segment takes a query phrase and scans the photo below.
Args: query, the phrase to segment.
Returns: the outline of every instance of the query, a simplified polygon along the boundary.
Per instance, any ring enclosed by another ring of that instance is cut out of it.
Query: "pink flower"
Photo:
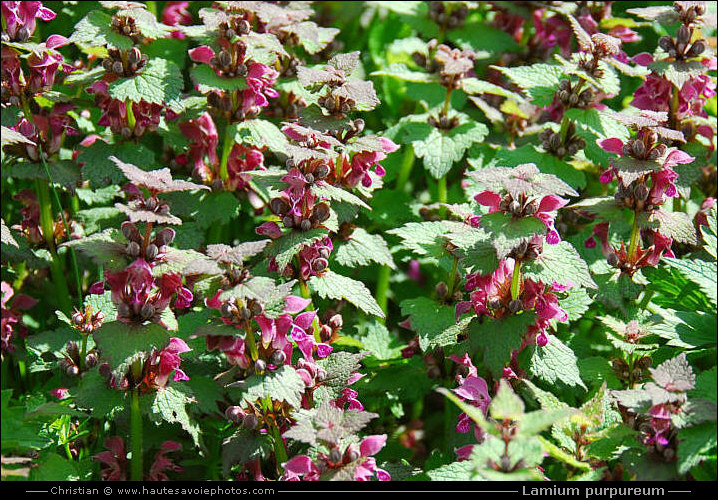
[[[56,398],[60,400],[67,399],[69,396],[69,389],[64,387],[60,387],[55,389],[51,391],[51,395]]]
[[[37,17],[38,18],[45,21],[53,20],[56,16],[55,12],[43,6],[41,1],[1,1],[1,6],[2,16],[5,22],[6,31],[11,41],[16,41],[25,42],[35,31]]]
[[[110,481],[122,481],[126,480],[127,463],[127,453],[123,439],[117,436],[106,438],[103,444],[109,451],[102,452],[92,457],[93,460],[101,463],[101,476],[103,480]]]
[[[716,199],[712,197],[708,197],[702,202],[699,210],[694,217],[695,221],[698,226],[709,226],[707,216],[713,206],[715,205]]]
[[[216,127],[209,113],[205,112],[199,118],[178,124],[179,128],[183,135],[190,140],[189,156],[194,165],[192,175],[204,180],[211,180],[213,170],[219,163],[217,155],[218,135]]]
[[[303,455],[299,455],[292,458],[287,462],[283,464],[285,472],[283,479],[291,481],[298,481],[302,479],[306,481],[318,481],[320,478],[320,474],[319,470],[312,460],[307,456]]]
[[[170,478],[166,475],[166,471],[179,472],[184,472],[183,468],[175,464],[172,459],[165,457],[167,453],[178,451],[182,449],[182,445],[176,442],[167,440],[162,444],[160,450],[155,456],[149,471],[149,475],[148,479],[151,481],[168,481]]]
[[[171,26],[184,25],[190,25],[193,21],[192,16],[187,9],[189,5],[189,1],[166,1],[162,14],[162,22],[167,25]],[[183,39],[187,36],[181,31],[176,30],[171,33],[172,38]]]
[[[643,84],[635,91],[633,100],[631,104],[635,107],[643,110],[660,111],[669,111],[670,106],[672,83],[651,72],[646,78]]]
[[[57,35],[52,35],[42,44],[41,44],[28,56],[27,61],[30,71],[30,75],[27,87],[32,94],[36,94],[46,90],[50,90],[56,81],[58,71],[65,73],[72,71],[73,67],[64,63],[62,55],[54,49],[69,44],[69,40],[63,36]]]
[[[264,163],[264,155],[260,150],[239,144],[235,144],[232,149],[228,158],[228,168],[229,178],[225,184],[225,188],[230,191],[239,190],[246,191],[250,190],[249,182],[254,176],[244,173],[259,170],[265,170]]]
[[[159,387],[165,387],[169,379],[169,376],[174,372],[173,381],[184,381],[190,378],[180,369],[181,359],[179,354],[192,351],[182,339],[172,337],[170,341],[169,345],[162,350],[157,357],[159,360],[158,366],[159,370],[154,383]]]
[[[23,314],[21,311],[31,308],[38,302],[34,299],[25,295],[15,295],[15,292],[10,283],[2,281],[0,285],[1,291],[0,306],[1,304],[1,350],[3,355],[15,349],[12,343],[15,337],[25,337],[27,333],[27,329],[22,323]],[[12,304],[9,303],[12,298]]]
[[[651,443],[655,442],[664,446],[669,443],[669,436],[671,428],[671,411],[667,404],[659,404],[652,407],[649,411],[651,428],[654,434],[650,437],[648,442]]]
[[[545,225],[548,231],[546,237],[546,242],[550,244],[556,244],[560,241],[560,237],[554,226],[555,217],[551,213],[566,205],[569,201],[555,195],[548,195],[543,197],[539,203],[535,213],[532,216],[541,220]],[[511,213],[507,210],[503,210],[500,206],[502,199],[500,195],[491,191],[485,190],[475,195],[474,198],[480,205],[489,207],[489,213],[500,211]]]
[[[539,320],[544,320],[548,321],[552,319],[563,322],[568,321],[568,314],[559,306],[557,296],[552,292],[553,288],[540,282],[537,283],[527,279],[524,283],[524,290],[522,295],[522,299],[525,310],[535,308]]]
[[[363,151],[353,154],[350,164],[345,157],[344,162],[345,175],[344,180],[344,185],[348,187],[353,187],[357,186],[360,180],[364,187],[371,187],[372,181],[369,171],[374,166],[376,174],[382,178],[385,174],[385,169],[378,163],[386,158],[387,154],[397,151],[398,147],[394,142],[387,138],[381,137],[380,141],[383,147],[383,151]]]

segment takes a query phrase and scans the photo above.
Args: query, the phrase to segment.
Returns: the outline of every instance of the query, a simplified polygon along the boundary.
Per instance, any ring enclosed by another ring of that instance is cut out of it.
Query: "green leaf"
[[[364,348],[370,352],[371,356],[378,360],[387,360],[398,359],[402,357],[401,352],[405,345],[382,324],[374,320],[373,322],[367,323],[363,329],[366,332],[360,337]]]
[[[327,373],[326,377],[323,383],[323,387],[327,389],[328,394],[330,398],[334,399],[340,395],[343,389],[347,387],[347,381],[353,374],[359,370],[361,361],[367,353],[352,353],[344,351],[336,351],[331,353],[328,357],[318,361],[318,363]]]
[[[222,442],[222,456],[223,468],[225,475],[228,475],[233,465],[243,465],[249,461],[259,459],[268,456],[272,449],[270,442],[269,444],[268,434],[262,434],[258,432],[241,427],[231,436]]]
[[[523,97],[503,87],[497,85],[477,78],[470,77],[468,78],[463,78],[460,83],[461,89],[468,94],[487,94],[500,96],[512,99],[519,103],[524,101]]]
[[[296,409],[301,408],[301,394],[305,391],[305,386],[302,379],[292,366],[284,365],[274,372],[268,372],[263,375],[254,375],[239,383],[232,385],[242,389],[244,399],[253,402],[259,399],[264,399],[268,397],[276,401],[282,401],[287,403]]]
[[[386,76],[405,81],[421,83],[439,83],[439,78],[437,74],[428,73],[420,71],[414,71],[410,69],[403,63],[392,63],[380,70],[372,72],[370,76]]]
[[[481,228],[489,233],[498,259],[504,259],[515,248],[524,241],[528,241],[532,237],[537,234],[542,235],[546,233],[546,227],[544,223],[536,217],[527,217],[515,218],[511,214],[500,212],[495,212],[482,216],[479,223]]]
[[[556,337],[551,336],[547,345],[543,347],[536,346],[532,347],[533,353],[530,364],[530,370],[531,374],[550,384],[560,381],[571,387],[579,386],[585,389],[587,389],[581,378],[579,369],[577,365],[577,358],[573,351]]]
[[[705,249],[715,260],[717,257],[717,250],[718,242],[716,236],[718,232],[717,230],[716,207],[714,206],[710,211],[707,217],[708,226],[702,226],[700,227],[705,245]]]
[[[2,237],[1,240],[3,245],[11,245],[17,248],[20,248],[17,242],[14,238],[9,227],[5,223],[4,219],[0,219],[1,223],[1,233]]]
[[[459,162],[468,148],[475,143],[481,142],[488,133],[488,129],[484,124],[476,122],[469,122],[458,125],[447,132],[433,127],[427,123],[411,123],[413,131],[408,139],[412,142],[415,154],[418,158],[423,158],[425,166],[431,175],[436,179],[444,177],[455,163]]]
[[[93,369],[84,374],[79,384],[76,388],[72,389],[71,393],[77,406],[81,408],[90,409],[93,417],[100,419],[111,419],[120,411],[125,408],[125,393],[109,387],[107,379],[100,375],[97,369]]]
[[[566,241],[562,241],[555,245],[544,244],[541,255],[535,260],[524,262],[521,270],[523,277],[549,284],[554,282],[565,285],[572,284],[589,288],[597,288],[589,272],[587,265],[572,245]]]
[[[543,175],[533,175],[531,194],[538,196],[550,194],[569,194],[573,197],[577,195],[573,189],[582,189],[586,187],[587,179],[584,173],[565,161],[547,153],[530,144],[526,144],[513,150],[505,148],[499,149],[496,154],[496,163],[504,167],[515,167],[527,164],[534,164]],[[487,178],[476,160],[469,160],[470,164],[478,167],[478,171],[471,175],[480,182]],[[497,170],[502,167],[496,167],[491,170]],[[555,176],[552,180],[548,175]],[[566,189],[567,185],[572,189]]]
[[[501,72],[526,92],[533,104],[539,107],[545,107],[550,105],[554,98],[554,94],[563,75],[564,71],[562,67],[554,64],[541,64],[543,63],[529,66],[513,67],[506,67],[492,66],[490,67]]]
[[[106,265],[111,269],[116,269],[126,264],[125,251],[127,241],[121,233],[115,229],[108,229],[108,230],[82,238],[65,242],[61,246],[65,246],[72,247],[91,258],[94,263],[100,265]]]
[[[641,212],[639,219],[642,228],[647,227],[657,231],[663,235],[673,239],[674,241],[691,245],[698,245],[699,241],[696,229],[692,219],[686,214],[682,212],[669,212],[661,208],[652,211],[648,217],[645,216],[645,212]]]
[[[352,279],[328,270],[321,275],[312,277],[309,281],[312,290],[317,293],[320,297],[339,300],[344,299],[351,303],[364,312],[382,318],[386,317],[372,295],[370,291],[363,282]]]
[[[277,265],[280,270],[284,269],[295,256],[304,248],[327,236],[327,230],[320,228],[315,228],[305,232],[299,231],[292,231],[275,240],[267,248],[268,255],[275,257]]]
[[[711,455],[715,455],[715,450],[717,443],[715,422],[704,422],[704,423],[686,428],[679,431],[678,436],[679,441],[678,452],[678,470],[680,474],[686,474],[691,469],[707,458]]]
[[[333,256],[336,262],[346,267],[365,266],[369,265],[373,262],[390,267],[392,269],[396,268],[387,244],[380,235],[372,235],[362,228],[356,228],[353,232],[348,240],[335,243],[335,248]]]
[[[491,372],[495,378],[500,378],[504,367],[508,366],[513,351],[519,348],[529,326],[535,322],[535,314],[525,313],[518,315],[510,315],[497,320],[486,318],[480,323],[471,323],[469,331],[469,339],[471,344],[483,349],[483,363]]]
[[[184,392],[186,389],[180,389],[171,385],[157,391],[153,394],[150,409],[150,417],[153,421],[158,422],[163,421],[171,424],[178,423],[185,431],[189,433],[193,440],[195,445],[199,446],[199,437],[200,429],[198,424],[191,421],[186,409],[186,404],[192,401]]]
[[[90,183],[91,188],[100,188],[112,184],[124,184],[125,176],[109,157],[113,155],[124,162],[139,165],[146,169],[154,164],[154,154],[142,144],[124,143],[120,145],[108,144],[99,139],[81,152],[76,161],[82,164],[82,178]]]
[[[241,209],[241,203],[233,193],[226,191],[217,193],[213,192],[205,194],[200,203],[197,211],[194,215],[196,221],[200,228],[209,228],[218,225],[225,225],[238,216]]]
[[[139,103],[143,101],[159,105],[166,104],[177,110],[181,110],[181,94],[183,90],[184,84],[179,67],[174,63],[165,59],[155,58],[150,60],[141,72],[132,77],[120,78],[109,84],[108,92],[111,98],[124,102],[130,101]]]
[[[371,211],[371,207],[365,203],[362,199],[350,192],[341,188],[332,185],[325,182],[317,183],[311,186],[310,190],[315,196],[329,200],[335,200],[359,206]]]
[[[545,450],[550,456],[571,467],[586,471],[591,469],[591,465],[585,462],[578,461],[574,456],[566,452],[548,440],[540,436],[538,436]]]
[[[10,452],[23,452],[29,450],[37,450],[45,448],[52,443],[51,439],[41,435],[42,423],[27,422],[25,419],[25,406],[10,405],[10,401],[12,394],[12,389],[7,389],[2,391],[0,429],[0,441],[3,455]]]
[[[257,148],[268,147],[270,151],[281,152],[285,151],[288,142],[286,137],[282,131],[274,124],[268,121],[259,119],[253,119],[251,120],[246,120],[237,124],[234,139],[237,143],[249,144]]]
[[[702,291],[706,294],[715,309],[718,296],[716,285],[718,270],[716,262],[708,262],[697,260],[682,260],[671,258],[667,259],[663,259],[663,262],[676,269],[689,280],[697,284]]]
[[[201,91],[212,89],[231,91],[241,90],[247,88],[246,78],[242,77],[226,78],[228,77],[219,76],[209,65],[201,64],[194,67],[190,72],[193,82],[200,86]]]
[[[169,332],[161,326],[153,323],[143,326],[134,326],[118,321],[113,321],[102,325],[93,335],[96,343],[104,359],[108,361],[113,369],[118,372],[127,369],[134,360],[146,353],[150,352],[154,349],[162,349],[169,343]]]
[[[432,221],[428,222],[411,222],[399,228],[389,230],[388,233],[398,236],[402,239],[402,246],[407,249],[419,255],[429,255],[437,259],[446,253],[445,247],[444,236],[449,228],[445,222],[441,221]]]
[[[427,297],[416,297],[418,298],[409,299],[402,301],[400,305],[402,315],[407,316],[412,329],[419,337],[420,346],[422,350],[426,350],[435,345],[442,344],[441,337],[445,337],[444,332],[455,324],[454,308],[449,306],[438,303]],[[453,340],[456,341],[455,335]]]
[[[111,15],[101,11],[95,10],[90,12],[80,21],[75,26],[74,32],[70,38],[71,42],[85,47],[94,49],[99,46],[106,45],[120,49],[127,50],[132,48],[134,44],[131,38],[120,34],[114,31],[111,26],[112,20]]]

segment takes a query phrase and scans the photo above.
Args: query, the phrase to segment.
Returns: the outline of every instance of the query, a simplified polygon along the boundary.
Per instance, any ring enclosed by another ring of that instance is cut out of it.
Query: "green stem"
[[[299,280],[300,290],[302,297],[311,301],[312,297],[311,298],[311,293],[307,284],[304,280],[300,278]],[[322,342],[321,337],[319,331],[320,330],[318,316],[315,317],[312,323],[314,337],[316,342],[320,343]],[[309,311],[315,310],[312,302],[310,302],[306,309]]]
[[[131,481],[141,481],[143,478],[143,443],[142,445],[143,436],[142,415],[140,410],[139,395],[139,390],[133,388],[131,392],[130,424],[131,430],[130,440],[131,458]]]
[[[407,183],[410,177],[412,169],[414,164],[415,156],[413,148],[410,143],[404,146],[404,155],[402,161],[401,168],[397,180],[396,186],[399,191],[407,191]]]
[[[516,300],[520,294],[521,276],[520,269],[521,271],[521,261],[517,260],[515,264],[512,277],[511,288],[511,296],[513,300]]]
[[[638,216],[634,212],[634,217],[633,226],[631,234],[628,254],[629,262],[633,262],[637,252],[640,238],[640,226],[638,223]]]
[[[451,95],[453,88],[454,78],[452,78],[449,83],[449,85],[446,92],[445,99],[441,112],[442,116],[447,117],[450,109],[450,103]]]
[[[385,315],[387,314],[389,283],[391,272],[391,268],[387,266],[382,266],[378,272],[376,292],[376,299],[378,304]],[[382,323],[386,320],[382,319]]]
[[[254,332],[249,321],[245,321],[245,341],[249,349],[252,360],[255,361],[258,359],[258,349],[256,345],[255,337]]]
[[[277,471],[280,476],[283,474],[283,468],[281,464],[288,462],[288,457],[281,434],[279,428],[275,425],[271,425],[271,431],[273,436],[275,457],[276,461]]]
[[[449,292],[448,291],[449,298],[453,296],[455,290],[459,259],[455,256],[451,271],[448,277],[447,284]]]
[[[222,155],[220,167],[220,177],[223,182],[227,181],[229,176],[228,171],[228,159],[231,151],[234,144],[234,137],[232,133],[234,129],[231,124],[228,123],[225,132],[225,138],[224,136]]]
[[[69,442],[65,442],[64,447],[65,452],[68,460],[72,461],[73,459],[69,444]]]
[[[446,175],[437,180],[437,193],[438,203],[442,204],[447,202],[448,197],[447,190],[447,179]],[[442,219],[446,216],[446,207],[440,206],[439,213]]]
[[[40,223],[47,246],[51,256],[51,264],[50,269],[53,281],[57,289],[58,300],[60,309],[67,314],[70,314],[72,307],[69,291],[65,277],[62,262],[60,261],[55,248],[54,235],[54,224],[48,184],[46,181],[38,180],[36,186],[40,211]]]
[[[79,368],[80,372],[84,372],[85,358],[87,354],[87,341],[88,337],[86,334],[82,334],[82,339],[80,351]]]
[[[127,115],[128,115],[128,125],[131,131],[135,131],[134,130],[136,123],[136,118],[134,114],[133,106],[133,102],[128,98],[125,102]],[[125,58],[124,53],[122,53],[124,60]],[[129,62],[124,61],[126,65]]]
[[[48,181],[49,186],[54,198],[63,223],[66,238],[70,240],[70,229],[65,216],[61,201],[56,189],[55,189],[51,174],[41,149],[39,149],[41,159]],[[80,273],[76,253],[73,247],[69,247],[69,251],[70,259],[72,264],[78,298],[78,307],[82,308],[83,303],[82,298],[82,287]],[[73,198],[73,211],[77,211],[79,208],[79,199],[76,194]],[[69,291],[68,293],[68,301],[69,299]],[[77,208],[74,207],[76,203]]]

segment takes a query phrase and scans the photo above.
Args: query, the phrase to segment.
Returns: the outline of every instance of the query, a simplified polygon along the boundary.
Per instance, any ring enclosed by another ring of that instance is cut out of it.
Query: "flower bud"
[[[164,228],[156,235],[155,240],[157,246],[163,246],[171,244],[174,239],[176,234],[175,230],[168,228]]]
[[[127,245],[125,249],[126,254],[133,258],[137,258],[139,256],[141,249],[140,245],[136,242],[132,241],[127,244]]]
[[[642,183],[637,185],[634,189],[634,195],[636,199],[642,202],[646,201],[649,195],[649,191],[648,187],[644,184],[643,185]]]
[[[633,142],[632,148],[633,152],[633,156],[637,157],[638,158],[642,158],[645,154],[646,151],[645,146],[643,142],[639,140],[637,140]]]
[[[524,215],[529,216],[533,215],[537,212],[538,208],[538,203],[534,200],[526,205],[524,208]]]
[[[568,97],[568,102],[570,106],[574,106],[578,103],[579,99],[579,96],[575,94],[570,94],[569,99]]]
[[[121,61],[115,61],[112,66],[112,68],[113,72],[119,75],[121,75],[124,73],[124,69],[123,65]]]
[[[254,414],[250,413],[245,416],[242,421],[242,425],[246,428],[250,430],[254,430],[258,428],[260,424],[259,419]]]
[[[248,69],[246,65],[241,63],[239,64],[238,64],[235,70],[236,76],[241,77],[245,77],[248,73]]]
[[[242,423],[245,414],[241,407],[237,406],[229,406],[225,411],[225,417],[234,423]]]
[[[492,309],[496,310],[501,308],[502,306],[501,300],[497,297],[492,297],[488,302],[489,307]]]
[[[141,61],[141,57],[142,55],[140,51],[137,47],[133,47],[132,49],[128,51],[127,55],[128,61],[132,64],[137,64]]]
[[[328,325],[322,325],[319,331],[320,337],[322,341],[323,342],[327,342],[332,338],[333,334],[332,328]]]
[[[523,304],[521,300],[515,299],[510,301],[508,306],[509,310],[511,313],[515,313],[523,309]]]
[[[284,216],[282,220],[283,226],[289,229],[290,229],[294,227],[294,220],[292,216]]]
[[[347,463],[353,462],[359,459],[361,455],[354,444],[350,444],[346,449],[344,454],[343,461]]]
[[[323,222],[330,218],[330,213],[329,206],[325,203],[319,203],[314,209],[312,214],[312,218],[315,222],[319,223]]]
[[[314,177],[315,176],[311,173],[307,173],[305,176],[305,180],[307,184],[313,184],[315,180]]]
[[[326,177],[329,173],[329,168],[326,164],[322,163],[315,168],[314,172],[314,176],[318,179],[322,179]]]
[[[270,202],[270,209],[274,214],[279,215],[286,213],[289,209],[289,203],[285,199],[281,198],[273,198]]]
[[[300,224],[300,230],[305,232],[311,229],[312,225],[311,221],[308,219],[303,219]]]
[[[701,54],[706,50],[707,46],[706,41],[701,39],[693,43],[687,54],[688,57],[695,57]]]
[[[253,316],[257,316],[263,313],[263,309],[262,305],[257,301],[255,300],[251,300],[249,301],[248,302],[248,307],[251,312]]]
[[[249,308],[242,306],[239,310],[240,317],[244,320],[248,320],[252,318],[252,313]]]
[[[79,373],[79,368],[74,364],[69,364],[65,370],[65,371],[67,375],[73,377],[78,375]]]
[[[335,99],[331,96],[328,96],[324,99],[323,104],[324,106],[327,110],[332,111],[336,108],[336,103]]]
[[[229,67],[232,61],[232,58],[230,53],[224,50],[219,53],[218,57],[218,61],[221,66],[221,67],[225,68]]]
[[[22,43],[27,42],[30,37],[30,33],[26,26],[21,26],[18,30],[16,34],[17,40],[18,41]]]
[[[612,253],[607,256],[607,260],[608,264],[612,267],[617,267],[619,263],[619,259],[617,255],[614,253]]]
[[[316,372],[315,378],[317,382],[322,382],[326,380],[327,374],[326,370],[320,367],[317,367]]]
[[[157,245],[150,243],[146,248],[145,252],[145,256],[146,260],[150,261],[154,260],[157,256],[159,252]]]
[[[334,330],[338,330],[342,328],[343,324],[343,318],[341,314],[334,314],[334,315],[330,317],[328,321],[328,325]]]
[[[633,150],[632,145],[634,141],[629,141],[623,145],[622,148],[622,155],[625,156],[630,156],[633,154]]]
[[[571,85],[569,80],[561,80],[559,84],[559,89],[562,90],[566,91],[570,90]]]
[[[359,118],[355,120],[354,120],[353,124],[354,130],[355,128],[356,133],[360,133],[364,130],[365,126],[365,123],[363,119]]]
[[[251,28],[250,24],[247,20],[241,19],[237,24],[237,28],[238,32],[242,35],[245,35],[249,33]]]
[[[329,456],[329,461],[334,464],[336,464],[341,463],[342,459],[342,454],[338,447],[335,447],[331,449]]]
[[[121,132],[120,130],[121,136],[125,139],[129,139],[132,135],[132,131],[129,127],[125,126],[126,127],[122,127]]]
[[[319,258],[314,260],[313,265],[313,269],[316,273],[320,273],[327,269],[328,265],[328,260],[323,258]]]
[[[97,353],[93,352],[90,352],[86,355],[85,360],[85,365],[87,369],[93,368],[93,367],[97,365],[99,359]]]
[[[260,374],[264,373],[265,372],[267,367],[267,363],[263,360],[258,358],[255,362],[254,367],[255,373]]]
[[[155,308],[153,305],[149,303],[144,303],[141,308],[139,315],[142,320],[148,320],[154,316],[155,312]]]
[[[446,283],[442,281],[443,282],[440,282],[436,285],[435,290],[440,299],[444,299],[448,294],[448,287]]]
[[[676,38],[677,42],[682,44],[686,44],[690,41],[691,35],[691,31],[686,25],[681,25],[677,31]]]
[[[72,316],[72,321],[74,325],[78,326],[84,322],[84,317],[82,313],[78,311],[76,311]]]
[[[144,201],[144,207],[145,209],[150,211],[154,211],[157,206],[157,199],[154,197],[150,197]]]
[[[114,62],[111,58],[107,58],[102,61],[102,63],[103,69],[108,72],[112,71],[113,63]]]
[[[560,146],[562,141],[561,136],[559,133],[555,133],[550,136],[548,143],[549,142],[550,149],[556,149]]]
[[[278,366],[283,365],[286,360],[286,355],[283,351],[279,350],[275,350],[271,355],[269,359],[270,363],[276,366]]]
[[[520,215],[521,211],[521,206],[519,202],[515,200],[513,200],[509,205],[509,211],[513,214],[517,216]]]
[[[117,312],[119,317],[123,317],[125,318],[129,317],[131,312],[130,309],[129,305],[124,302],[117,305]]]
[[[660,48],[667,52],[670,52],[671,50],[675,50],[675,48],[673,40],[670,36],[666,35],[663,35],[659,40],[658,44]]]
[[[224,302],[220,307],[220,312],[223,317],[228,318],[232,317],[234,313],[235,309],[233,305],[228,302]]]

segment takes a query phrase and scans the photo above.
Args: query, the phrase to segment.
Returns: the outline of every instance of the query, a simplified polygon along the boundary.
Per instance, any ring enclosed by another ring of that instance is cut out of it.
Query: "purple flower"
[[[37,17],[38,18],[45,21],[53,20],[56,16],[55,12],[43,6],[41,1],[2,1],[0,6],[8,35],[11,41],[16,41],[25,42],[35,31]]]
[[[124,440],[116,435],[105,439],[103,445],[108,450],[97,454],[91,458],[95,461],[100,462],[101,466],[101,474],[102,480],[109,481],[124,481],[127,477],[127,464],[128,466],[127,455]]]
[[[457,375],[457,382],[460,386],[451,390],[464,401],[468,401],[473,406],[478,407],[486,416],[491,399],[488,393],[488,387],[485,380],[477,375],[477,371],[467,353],[461,358],[455,355],[448,358],[468,368],[468,374],[465,378],[461,375]],[[457,432],[464,433],[469,431],[473,422],[467,414],[462,412],[458,418],[458,423],[456,427]],[[476,425],[474,429],[475,436],[478,442],[484,441],[484,431]]]
[[[189,380],[189,377],[180,369],[181,359],[179,354],[192,351],[182,339],[172,337],[170,341],[169,345],[162,350],[157,356],[158,360],[158,373],[154,381],[155,385],[159,387],[165,387],[169,380],[169,376],[174,372],[173,381],[180,381]]]
[[[183,135],[190,140],[189,155],[190,159],[193,163],[192,175],[204,180],[213,180],[213,170],[220,163],[217,156],[218,132],[210,114],[205,112],[198,118],[185,122],[178,123],[179,128]]]
[[[189,5],[189,1],[167,1],[162,12],[162,22],[168,26],[187,25],[192,24],[192,16],[187,9]],[[184,39],[187,37],[182,31],[176,30],[171,33],[171,37],[178,39]]]
[[[177,451],[182,450],[182,444],[169,440],[162,443],[160,450],[155,456],[152,464],[150,467],[148,479],[151,481],[168,481],[169,477],[167,476],[166,471],[178,472],[182,472],[185,470],[174,463],[173,459],[167,457],[166,454]]]

